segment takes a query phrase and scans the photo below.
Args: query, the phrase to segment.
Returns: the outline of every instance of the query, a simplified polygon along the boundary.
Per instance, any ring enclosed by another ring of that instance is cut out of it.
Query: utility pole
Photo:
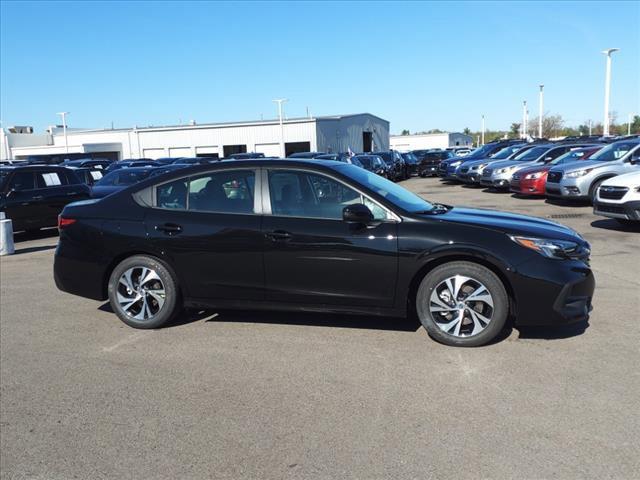
[[[539,138],[543,138],[543,133],[542,129],[543,121],[543,114],[544,92],[544,86],[545,85],[541,84],[539,86],[540,90],[539,95],[539,108],[538,131],[538,136]]]
[[[609,136],[610,114],[609,106],[610,102],[610,95],[611,73],[611,54],[616,51],[620,50],[617,48],[610,48],[601,52],[606,55],[606,64],[605,87],[604,112],[603,132],[603,136]]]
[[[593,135],[592,134],[592,120],[589,120],[589,136]]]
[[[288,99],[283,98],[281,99],[276,99],[272,101],[278,104],[279,121],[280,127],[280,141],[281,159],[286,157],[284,140],[283,117],[283,111],[282,107],[283,103],[287,102]]]
[[[528,127],[527,123],[528,119],[527,110],[527,103],[525,99],[523,102],[523,114],[522,133],[523,133],[522,137],[525,138],[527,137],[527,133]]]
[[[63,133],[65,145],[65,152],[69,154],[68,144],[67,133],[66,116],[71,112],[60,112],[56,114],[62,116],[63,132]]]
[[[482,127],[481,131],[482,137],[482,145],[486,144],[485,143],[485,117],[486,116],[482,115]]]
[[[631,123],[633,114],[631,113],[629,113],[628,116],[628,122],[627,135],[631,135]]]

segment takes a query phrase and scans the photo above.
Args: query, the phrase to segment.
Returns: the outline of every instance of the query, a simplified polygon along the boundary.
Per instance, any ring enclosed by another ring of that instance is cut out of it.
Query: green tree
[[[471,135],[472,132],[471,131],[467,126],[463,131],[464,134],[467,135]]]
[[[410,135],[410,131],[408,129],[404,129],[403,131],[402,129],[401,135],[406,136],[406,135]]]
[[[519,136],[521,127],[521,123],[515,123],[515,122],[511,124],[510,130],[510,134],[513,136]]]

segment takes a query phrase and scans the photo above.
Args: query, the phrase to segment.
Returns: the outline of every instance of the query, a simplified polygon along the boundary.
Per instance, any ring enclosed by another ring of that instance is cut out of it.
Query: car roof
[[[49,169],[72,170],[69,167],[57,164],[29,164],[27,165],[4,165],[0,166],[1,169],[14,170],[22,169],[27,170],[39,170],[44,168]]]

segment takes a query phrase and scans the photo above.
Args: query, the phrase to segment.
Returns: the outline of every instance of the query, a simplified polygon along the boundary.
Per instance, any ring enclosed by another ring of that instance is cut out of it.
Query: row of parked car
[[[640,222],[640,139],[638,135],[613,139],[594,137],[575,137],[553,142],[545,140],[526,142],[519,140],[501,140],[484,145],[464,157],[455,156],[437,161],[437,169],[430,165],[428,170],[420,170],[428,174],[438,175],[445,181],[485,187],[489,189],[515,193],[520,196],[544,196],[557,199],[591,201],[597,214],[614,218],[624,224]]]

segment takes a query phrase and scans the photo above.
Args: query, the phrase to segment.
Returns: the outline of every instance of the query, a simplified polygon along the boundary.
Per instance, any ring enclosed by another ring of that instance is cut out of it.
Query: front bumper
[[[523,195],[541,196],[545,196],[545,184],[546,182],[541,179],[530,180],[516,179],[511,179],[510,186],[510,191],[516,193]]]
[[[510,177],[497,177],[491,176],[493,177],[481,177],[480,185],[490,188],[503,189],[509,188],[510,182]]]
[[[560,183],[554,183],[547,181],[545,187],[545,191],[546,195],[551,197],[574,198],[588,198],[589,194],[588,189],[588,185],[583,185],[581,181],[576,181],[580,179],[563,178]]]
[[[636,221],[640,222],[640,201],[631,201],[622,203],[606,202],[601,200],[597,200],[594,205],[594,214],[612,218]]]
[[[424,165],[420,165],[419,168],[419,174],[424,176],[427,175],[438,175],[438,165],[436,164],[426,164]]]
[[[592,307],[592,300],[595,288],[595,279],[591,270],[586,263],[578,260],[556,260],[543,258],[528,261],[517,268],[512,281],[516,303],[516,324],[520,326],[549,325],[559,325],[573,323],[587,320]]]

